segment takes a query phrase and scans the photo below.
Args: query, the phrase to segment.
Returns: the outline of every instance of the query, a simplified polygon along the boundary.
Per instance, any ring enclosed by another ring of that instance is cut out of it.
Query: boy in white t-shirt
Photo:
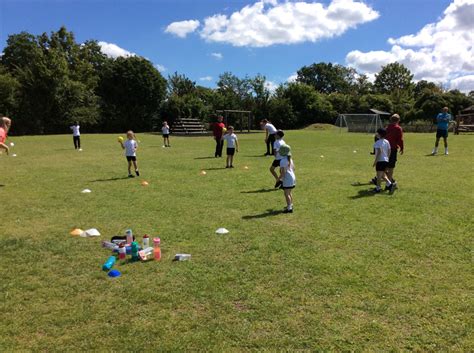
[[[377,193],[381,192],[381,184],[382,180],[386,180],[386,189],[391,191],[392,185],[389,179],[386,174],[386,170],[388,167],[391,150],[389,141],[385,139],[386,135],[386,130],[382,128],[377,130],[377,136],[379,139],[375,142],[374,146],[375,154],[375,158],[372,166],[376,168],[377,180],[376,188],[373,191]]]
[[[275,169],[280,167],[280,161],[282,158],[279,153],[279,150],[282,145],[286,144],[284,140],[283,139],[284,133],[282,130],[278,130],[275,135],[276,139],[274,143],[273,142],[273,147],[275,158],[271,165],[269,171],[270,169],[271,174],[274,176],[276,184],[275,183],[275,188],[277,188],[281,186],[281,182],[279,179],[279,177],[275,171]]]
[[[71,131],[72,129],[73,135],[73,140],[74,146],[76,150],[82,151],[81,147],[80,138],[80,126],[78,122],[75,122],[74,125],[70,126]]]
[[[164,146],[162,147],[171,147],[169,141],[170,128],[167,122],[168,121],[164,121],[162,127],[162,133]]]
[[[222,141],[227,141],[227,151],[226,168],[234,168],[233,165],[233,159],[235,152],[239,152],[239,145],[237,136],[234,134],[234,130],[233,126],[229,126],[227,129],[226,134],[222,136]]]
[[[131,168],[132,164],[132,162],[135,169],[136,176],[140,176],[136,160],[136,151],[138,147],[138,144],[135,138],[133,131],[129,130],[127,133],[127,139],[124,143],[121,139],[119,139],[119,143],[121,144],[122,149],[126,150],[125,151],[125,155],[128,162],[128,175],[129,179],[134,177],[131,172]]]

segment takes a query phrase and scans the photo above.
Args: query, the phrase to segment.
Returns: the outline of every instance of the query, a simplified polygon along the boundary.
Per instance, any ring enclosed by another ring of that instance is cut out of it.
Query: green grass
[[[270,190],[274,183],[268,169],[272,159],[263,157],[263,134],[239,134],[241,150],[235,157],[235,170],[224,169],[225,160],[213,158],[214,143],[210,137],[171,137],[172,149],[162,148],[161,136],[141,133],[138,160],[142,176],[131,180],[126,178],[126,161],[114,135],[82,135],[83,152],[73,151],[71,136],[14,137],[16,158],[0,155],[2,220],[0,227],[0,311],[0,351],[111,350],[184,351],[299,350],[324,351],[473,351],[472,324],[473,304],[472,239],[473,171],[474,135],[450,136],[450,156],[428,157],[434,141],[434,134],[405,134],[406,153],[400,157],[395,173],[400,189],[393,194],[368,195],[366,182],[373,176],[370,135],[306,130],[286,132],[285,140],[292,145],[296,167],[295,214],[278,214],[285,204],[282,192]],[[111,280],[100,267],[110,254],[99,243],[131,227],[136,235],[161,236],[163,256],[162,262],[117,264],[121,277]],[[70,237],[69,232],[75,226],[85,229],[96,227],[103,235],[99,238]],[[191,262],[171,262],[175,253],[192,253]],[[231,231],[223,237],[213,233],[221,226]],[[92,194],[80,194],[83,188],[91,188]],[[141,179],[149,182],[148,188],[140,185]]]

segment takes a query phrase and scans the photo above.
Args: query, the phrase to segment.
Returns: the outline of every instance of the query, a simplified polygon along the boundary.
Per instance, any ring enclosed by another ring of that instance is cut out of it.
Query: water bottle
[[[132,244],[133,240],[133,234],[131,229],[127,229],[129,230],[126,230],[126,243],[128,244]]]
[[[146,233],[143,237],[143,249],[145,249],[149,247],[149,237]]]
[[[153,251],[154,255],[154,259],[157,261],[160,261],[161,259],[160,239],[161,238],[154,238],[153,241],[154,245],[154,249]]]
[[[124,244],[122,244],[124,243],[120,244],[119,249],[119,260],[124,261],[126,260],[126,248]]]
[[[115,263],[116,259],[115,256],[110,256],[104,264],[103,263],[102,269],[105,271],[107,271],[111,269]]]
[[[137,261],[139,260],[138,251],[138,243],[134,241],[133,243],[132,241],[131,249],[132,261]]]

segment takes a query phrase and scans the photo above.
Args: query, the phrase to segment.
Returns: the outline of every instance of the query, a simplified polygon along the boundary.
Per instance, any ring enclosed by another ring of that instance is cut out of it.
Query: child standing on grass
[[[290,146],[285,144],[285,145],[280,146],[279,153],[281,157],[280,164],[280,175],[279,180],[281,183],[281,188],[283,189],[286,202],[287,205],[283,212],[286,213],[293,213],[293,202],[292,189],[295,188],[296,183],[296,179],[294,171],[294,163],[292,159],[291,148]]]
[[[77,121],[69,128],[72,130],[73,134],[73,140],[74,146],[76,150],[82,151],[81,147],[80,136],[80,126],[78,122]]]
[[[9,152],[9,148],[6,142],[7,137],[9,129],[11,125],[11,120],[7,117],[2,117],[0,120],[0,149],[4,149],[6,152],[8,156]]]
[[[234,130],[233,126],[229,126],[227,130],[225,135],[222,136],[222,141],[227,141],[227,151],[226,168],[234,168],[233,165],[233,159],[235,152],[239,152],[239,145],[237,136],[234,134]]]
[[[121,146],[125,151],[125,155],[128,162],[128,175],[129,179],[134,177],[131,172],[131,168],[132,164],[132,162],[135,169],[136,176],[140,176],[136,160],[136,151],[138,147],[138,145],[133,131],[129,130],[127,133],[127,139],[124,143],[122,140],[118,140],[121,145]]]
[[[386,130],[382,128],[377,130],[377,137],[380,139],[374,144],[375,154],[375,158],[372,166],[376,168],[377,178],[377,182],[376,187],[373,191],[376,193],[381,193],[381,184],[382,180],[386,180],[386,190],[391,191],[392,186],[391,182],[387,176],[386,171],[388,167],[391,150],[389,141],[385,139],[386,135]]]
[[[284,133],[282,130],[278,130],[275,135],[276,140],[273,144],[274,154],[275,154],[275,158],[271,165],[270,170],[271,173],[274,177],[276,182],[275,187],[276,188],[280,187],[281,185],[281,181],[279,179],[279,177],[275,171],[275,169],[280,167],[280,161],[282,158],[279,153],[279,150],[282,145],[286,144],[284,140],[283,139]]]
[[[168,121],[164,121],[162,127],[162,131],[164,147],[171,147],[169,141],[170,128],[167,122]]]

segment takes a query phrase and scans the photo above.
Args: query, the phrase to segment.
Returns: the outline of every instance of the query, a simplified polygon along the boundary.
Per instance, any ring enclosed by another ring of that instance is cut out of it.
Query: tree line
[[[210,121],[217,109],[247,110],[252,112],[254,127],[261,118],[268,118],[281,128],[298,128],[314,123],[333,123],[339,113],[366,113],[372,108],[388,112],[399,112],[404,121],[431,120],[442,106],[448,106],[454,115],[462,109],[474,104],[474,91],[466,95],[457,90],[448,91],[433,82],[424,81],[414,82],[412,73],[403,65],[396,62],[383,66],[372,84],[366,75],[360,74],[352,68],[330,63],[315,63],[298,69],[295,82],[282,84],[273,92],[267,87],[265,75],[240,78],[230,72],[226,72],[220,75],[215,89],[200,86],[182,74],[176,72],[165,79],[147,58],[136,56],[109,58],[103,53],[97,41],[89,40],[83,43],[77,43],[73,33],[62,27],[57,31],[49,34],[33,35],[26,32],[10,35],[0,60],[0,114],[12,117],[15,122],[12,134],[48,134],[69,132],[68,126],[77,120],[88,132],[116,132],[132,129],[138,131],[150,131],[164,120],[171,122],[177,118],[196,117],[205,122]]]

